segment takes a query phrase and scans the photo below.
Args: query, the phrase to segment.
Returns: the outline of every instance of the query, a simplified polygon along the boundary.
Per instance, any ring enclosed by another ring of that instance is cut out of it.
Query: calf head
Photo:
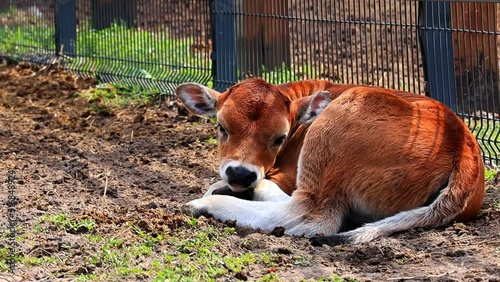
[[[276,86],[268,83],[261,79],[248,79],[230,88],[223,94],[196,83],[187,83],[179,85],[176,90],[176,95],[189,111],[196,115],[212,118],[216,116],[219,144],[220,176],[234,192],[242,192],[249,188],[255,188],[273,166],[279,152],[284,148],[288,136],[292,128],[299,123],[309,124],[330,101],[330,93],[322,91],[312,96],[303,98],[293,101]]]

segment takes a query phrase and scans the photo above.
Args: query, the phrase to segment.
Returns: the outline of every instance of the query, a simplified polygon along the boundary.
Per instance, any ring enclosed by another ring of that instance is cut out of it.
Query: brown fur
[[[440,103],[422,96],[411,95],[393,90],[379,89],[368,87],[358,87],[347,91],[334,101],[322,115],[315,120],[306,137],[303,154],[305,156],[302,163],[303,173],[299,177],[298,187],[308,187],[298,192],[309,201],[312,199],[318,211],[323,212],[329,206],[356,207],[361,201],[364,206],[360,209],[376,218],[384,218],[399,212],[423,206],[431,195],[439,192],[440,187],[445,186],[452,174],[459,170],[460,179],[451,192],[466,209],[454,219],[467,220],[477,215],[480,209],[484,192],[484,168],[477,143],[467,127],[451,110]],[[365,142],[349,142],[361,139]],[[321,159],[317,156],[328,156]],[[386,113],[393,113],[392,117]]]
[[[295,119],[299,110],[299,105],[290,103],[299,99],[316,93],[322,90],[327,90],[333,94],[339,94],[346,89],[353,87],[353,85],[337,85],[324,80],[311,80],[284,84],[275,86],[267,83],[261,79],[250,79],[229,89],[221,95],[217,104],[217,110],[221,112],[223,104],[227,109],[227,113],[228,119],[222,118],[221,122],[225,127],[238,129],[241,131],[235,132],[236,137],[228,144],[221,142],[219,149],[220,162],[227,158],[248,161],[262,167],[266,174],[266,178],[274,182],[289,195],[296,189],[297,162],[307,127],[295,124]],[[280,122],[275,119],[281,117],[285,117],[293,125],[289,133],[289,137],[279,153],[267,150],[267,144],[254,137],[263,135],[272,136],[276,130]],[[251,126],[246,125],[251,122]],[[270,132],[261,132],[266,130]]]
[[[310,222],[323,222],[328,233],[333,234],[339,231],[340,221],[352,211],[369,217],[373,221],[390,217],[399,213],[431,205],[431,211],[421,210],[411,215],[411,223],[407,223],[407,228],[443,225],[453,220],[465,221],[473,218],[479,213],[484,195],[484,167],[478,143],[462,120],[446,106],[436,101],[420,95],[382,88],[351,85],[338,85],[322,80],[312,80],[272,86],[261,79],[249,79],[217,95],[217,118],[230,134],[230,139],[220,139],[219,155],[222,163],[225,159],[239,160],[259,166],[267,178],[276,184],[289,195],[293,193],[293,200]],[[310,126],[297,123],[298,119],[310,101],[307,97],[320,91],[328,91],[332,100]],[[376,238],[378,233],[360,231],[347,236],[355,242]],[[269,144],[287,130],[290,125],[286,141],[280,148],[270,149]],[[375,227],[386,227],[391,232],[400,230],[393,225],[410,217],[401,216],[389,222],[381,223]],[[338,238],[320,242],[334,244]]]

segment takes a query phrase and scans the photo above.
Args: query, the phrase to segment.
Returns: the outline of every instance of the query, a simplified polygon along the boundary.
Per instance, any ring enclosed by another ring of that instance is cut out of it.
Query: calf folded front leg
[[[213,195],[233,195],[229,193],[232,192],[227,182],[223,180],[221,180],[211,185],[205,193],[204,192],[203,198]]]
[[[203,198],[213,195],[225,195],[247,200],[260,201],[267,201],[276,202],[288,200],[291,197],[284,192],[283,192],[279,186],[273,182],[267,179],[263,179],[256,188],[251,188],[246,190],[242,192],[237,193],[231,190],[229,186],[226,182],[222,180],[215,183],[210,186],[208,190],[203,196]]]
[[[279,202],[289,200],[290,196],[283,191],[277,184],[267,179],[263,179],[254,190],[254,194],[253,199],[255,201],[262,201]]]
[[[328,218],[311,214],[309,208],[292,197],[287,200],[278,202],[262,201],[249,201],[225,195],[214,195],[192,201],[185,204],[192,216],[198,217],[204,215],[210,215],[219,220],[224,221],[236,221],[236,226],[249,227],[255,229],[259,229],[265,232],[270,232],[279,227],[285,228],[285,234],[303,236],[312,236],[319,234],[332,235],[338,231],[339,221],[338,216]]]

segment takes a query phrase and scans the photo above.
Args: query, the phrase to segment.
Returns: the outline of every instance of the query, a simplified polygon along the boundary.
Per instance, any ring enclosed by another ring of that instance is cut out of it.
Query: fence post
[[[214,7],[213,11],[214,21],[212,34],[213,38],[212,69],[214,82],[213,86],[216,91],[224,91],[229,87],[233,85],[237,82],[237,52],[236,47],[235,8],[235,0],[214,0]]]
[[[76,48],[76,0],[55,0],[55,34],[56,52],[56,56],[59,56],[63,54],[75,54]]]
[[[442,102],[455,111],[457,110],[457,101],[456,80],[454,70],[453,42],[451,24],[451,5],[449,1],[438,2],[434,1],[419,1],[419,32],[423,55],[424,76],[426,83],[426,95],[432,98]]]

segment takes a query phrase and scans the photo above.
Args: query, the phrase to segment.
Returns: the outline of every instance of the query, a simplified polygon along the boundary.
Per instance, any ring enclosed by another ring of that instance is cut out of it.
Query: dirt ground
[[[21,256],[51,255],[64,258],[52,264],[33,266],[18,261],[14,275],[25,281],[72,281],[78,275],[84,273],[104,273],[110,270],[103,266],[89,267],[83,257],[97,250],[83,238],[83,233],[57,230],[40,232],[34,228],[42,215],[65,212],[72,218],[86,218],[96,221],[96,232],[108,237],[136,240],[124,223],[131,222],[149,234],[159,234],[185,228],[187,238],[191,235],[185,223],[190,219],[179,212],[183,203],[201,196],[206,187],[218,179],[215,144],[206,141],[215,136],[215,128],[209,123],[187,121],[187,116],[180,116],[177,110],[166,106],[96,111],[101,101],[84,99],[74,94],[93,87],[94,83],[54,69],[31,69],[26,65],[15,66],[3,66],[0,73],[0,178],[3,183],[0,195],[0,214],[7,215],[7,178],[9,169],[14,169],[16,176],[16,195],[20,200],[16,208],[20,230],[17,249]],[[237,228],[237,233],[222,239],[229,254],[269,251],[279,254],[281,259],[272,270],[281,281],[298,281],[304,279],[318,279],[331,273],[364,281],[500,281],[500,179],[489,182],[483,211],[478,219],[466,224],[456,224],[435,230],[414,230],[358,246],[311,247],[307,239],[285,236],[279,237]],[[238,279],[258,280],[271,269],[256,264],[236,275],[227,275],[217,280],[232,281]],[[0,216],[1,248],[6,246],[7,217]],[[211,219],[199,219],[204,223],[222,231],[227,225]],[[170,245],[160,245],[158,251],[175,253]],[[139,256],[131,264],[142,265],[147,258]],[[137,277],[124,279],[129,281],[148,280],[152,277]],[[297,256],[309,258],[308,263],[296,263]],[[253,243],[251,248],[242,243],[249,240]]]

